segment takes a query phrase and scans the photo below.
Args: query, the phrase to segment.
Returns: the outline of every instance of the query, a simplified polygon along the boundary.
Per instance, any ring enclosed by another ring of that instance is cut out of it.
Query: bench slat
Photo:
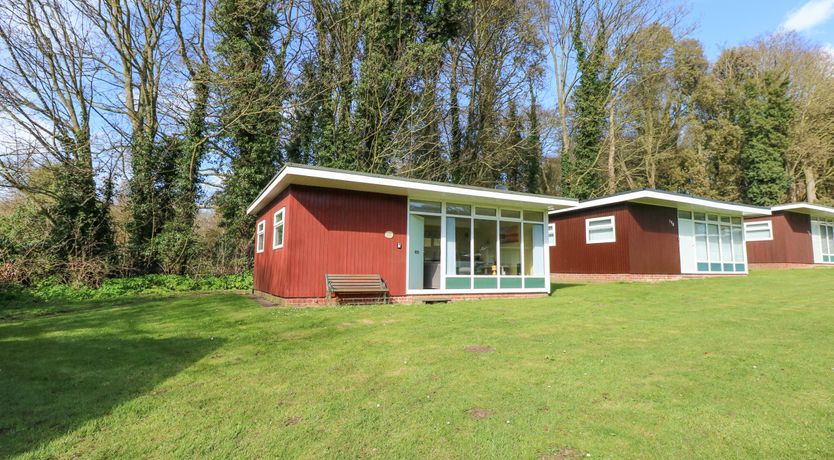
[[[360,293],[379,293],[386,294],[388,290],[387,286],[379,274],[325,274],[328,291],[330,293],[347,293],[351,294]]]

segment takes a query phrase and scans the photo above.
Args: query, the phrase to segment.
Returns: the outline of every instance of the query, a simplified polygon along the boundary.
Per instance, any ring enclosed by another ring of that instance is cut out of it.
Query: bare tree
[[[4,147],[0,153],[0,176],[4,185],[21,191],[32,197],[47,219],[53,224],[60,248],[67,248],[66,257],[88,257],[105,249],[111,238],[107,215],[110,191],[100,196],[95,185],[101,163],[94,153],[92,130],[97,75],[100,67],[96,62],[88,23],[70,6],[58,0],[39,0],[11,1],[3,0],[0,4],[0,53],[6,57],[0,62],[0,111],[5,119]],[[42,171],[49,175],[49,180],[35,180]]]

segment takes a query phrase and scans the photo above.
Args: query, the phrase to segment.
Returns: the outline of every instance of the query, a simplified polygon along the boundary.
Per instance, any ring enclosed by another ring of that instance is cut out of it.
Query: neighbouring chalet
[[[744,222],[749,262],[752,266],[788,268],[793,267],[807,267],[819,264],[827,265],[834,264],[834,208],[806,203],[793,203],[771,207],[772,215],[767,217],[749,218]]]
[[[718,201],[675,193],[652,190],[639,190],[583,201],[573,208],[551,211],[548,233],[550,240],[550,272],[555,282],[607,280],[655,280],[712,275],[739,275],[748,273],[748,263],[744,239],[743,218],[771,215],[768,208]]]
[[[290,304],[324,303],[327,298],[350,297],[352,288],[362,294],[378,286],[387,290],[386,297],[394,302],[493,296],[520,296],[543,295],[550,293],[549,254],[547,250],[548,211],[577,205],[577,200],[346,171],[327,168],[288,164],[282,169],[249,207],[246,213],[256,217],[254,290]]]

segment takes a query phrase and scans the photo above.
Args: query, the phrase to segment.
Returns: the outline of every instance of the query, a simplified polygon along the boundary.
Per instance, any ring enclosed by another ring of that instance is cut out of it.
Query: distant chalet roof
[[[766,216],[772,214],[769,208],[706,198],[671,192],[652,189],[643,189],[623,192],[598,198],[581,201],[578,205],[571,208],[551,211],[550,214],[558,214],[628,202],[675,208],[684,210],[712,212],[721,212],[738,213],[745,217]]]
[[[771,207],[772,212],[785,211],[807,214],[813,217],[834,218],[834,208],[805,202],[799,202],[795,203],[789,203]]]
[[[250,215],[255,215],[290,185],[304,185],[396,195],[405,195],[420,199],[449,200],[475,199],[480,203],[521,207],[525,205],[546,206],[550,209],[559,209],[578,205],[578,200],[545,195],[525,193],[423,180],[368,173],[362,173],[332,168],[287,163],[276,175],[245,211]]]

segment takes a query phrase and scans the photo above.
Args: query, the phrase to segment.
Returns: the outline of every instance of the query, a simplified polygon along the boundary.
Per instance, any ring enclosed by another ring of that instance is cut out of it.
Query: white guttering
[[[633,202],[660,206],[667,205],[688,207],[706,210],[724,211],[740,213],[745,216],[764,216],[771,215],[771,211],[767,208],[695,197],[681,194],[651,190],[638,190],[580,202],[576,207],[551,211],[550,214],[556,214],[627,202]]]
[[[259,195],[247,209],[247,214],[253,215],[273,199],[290,184],[297,183],[355,190],[404,195],[418,194],[422,193],[434,196],[444,195],[462,197],[554,207],[571,207],[577,205],[578,200],[540,195],[509,192],[499,190],[451,185],[433,182],[403,179],[387,176],[366,174],[323,168],[287,165],[281,171]]]
[[[834,208],[818,205],[807,203],[791,203],[771,207],[772,212],[785,211],[790,211],[803,212],[807,214],[816,215],[822,214],[830,217],[834,217]]]

